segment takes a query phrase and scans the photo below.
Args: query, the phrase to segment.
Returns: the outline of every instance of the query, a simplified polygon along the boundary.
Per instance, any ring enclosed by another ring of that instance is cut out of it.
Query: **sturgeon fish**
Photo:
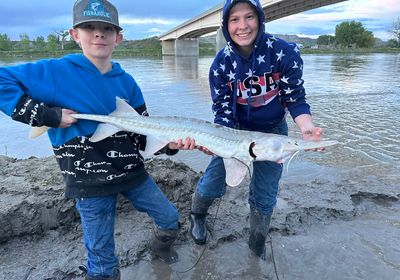
[[[205,147],[214,154],[223,158],[226,172],[226,183],[230,186],[238,186],[246,176],[252,161],[270,161],[282,163],[298,151],[323,148],[337,144],[337,141],[307,141],[281,135],[251,131],[237,130],[203,120],[197,119],[172,116],[141,116],[127,103],[122,98],[116,97],[116,110],[109,115],[77,114],[70,115],[77,119],[82,119],[100,122],[90,141],[98,142],[120,131],[128,131],[148,136],[144,156],[151,156],[170,142],[189,137],[195,140],[197,145]],[[34,138],[46,131],[44,127],[32,129],[30,137]]]

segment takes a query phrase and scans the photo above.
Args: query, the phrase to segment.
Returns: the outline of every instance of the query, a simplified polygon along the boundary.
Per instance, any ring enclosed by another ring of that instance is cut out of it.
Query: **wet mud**
[[[161,188],[179,209],[182,228],[176,246],[180,258],[179,262],[170,266],[153,257],[148,246],[153,226],[151,220],[144,214],[137,211],[123,198],[119,199],[115,232],[116,250],[120,260],[122,279],[372,279],[396,279],[400,273],[400,183],[393,179],[381,180],[373,176],[363,176],[344,170],[340,171],[304,161],[298,161],[283,175],[278,203],[271,222],[270,238],[267,244],[267,261],[262,261],[254,257],[247,247],[249,229],[248,216],[249,212],[246,181],[237,188],[228,188],[225,196],[212,205],[208,218],[210,238],[206,246],[198,246],[190,239],[188,218],[193,190],[201,174],[194,171],[185,164],[163,159],[149,159],[146,163],[149,172]],[[54,157],[19,160],[0,156],[0,279],[20,280],[35,279],[84,279],[78,266],[85,262],[85,253],[82,246],[80,221],[72,200],[65,199],[62,179]]]

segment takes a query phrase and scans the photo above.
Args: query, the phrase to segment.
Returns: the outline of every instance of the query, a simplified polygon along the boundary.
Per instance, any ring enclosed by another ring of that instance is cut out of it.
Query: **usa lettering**
[[[265,73],[262,77],[256,76],[252,76],[247,78],[243,80],[243,82],[239,80],[238,85],[237,92],[237,96],[242,98],[246,98],[250,96],[253,97],[257,96],[264,95],[269,92],[278,88],[280,76],[279,73],[273,73]],[[234,81],[228,82],[228,87],[233,91]]]

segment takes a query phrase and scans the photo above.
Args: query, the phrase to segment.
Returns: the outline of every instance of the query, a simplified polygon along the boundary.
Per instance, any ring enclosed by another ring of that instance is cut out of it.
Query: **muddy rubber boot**
[[[165,230],[155,229],[151,243],[151,248],[154,254],[162,260],[169,264],[174,263],[178,261],[178,256],[177,252],[173,249],[172,244],[176,240],[179,230],[180,229],[174,230]]]
[[[250,235],[248,244],[253,253],[265,261],[266,256],[265,255],[266,248],[265,243],[266,239],[269,229],[272,213],[268,214],[263,214],[259,212],[256,209],[252,208],[250,210]]]
[[[87,275],[85,276],[85,280],[119,280],[121,279],[120,272],[121,271],[117,270],[117,275],[113,276],[114,277],[110,277],[94,278]],[[86,273],[87,273],[87,270],[85,266],[80,267],[78,268],[80,269]]]
[[[200,245],[204,245],[207,240],[207,233],[206,218],[208,209],[214,200],[207,198],[203,198],[198,194],[196,192],[193,198],[191,212],[189,217],[191,225],[190,228],[190,233],[192,238],[196,244]]]

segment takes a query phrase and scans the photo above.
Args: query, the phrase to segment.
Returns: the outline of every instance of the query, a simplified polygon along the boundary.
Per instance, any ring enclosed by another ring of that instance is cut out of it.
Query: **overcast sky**
[[[354,20],[362,22],[367,29],[373,32],[375,36],[385,40],[390,39],[391,35],[388,31],[396,20],[400,17],[400,0],[349,0],[344,2],[309,11],[267,23],[267,32],[277,34],[294,34],[316,38],[320,35],[330,34],[334,35],[336,25],[347,20]],[[120,23],[124,30],[125,39],[139,39],[159,35],[167,31],[222,2],[221,0],[164,0],[156,1],[152,0],[142,1],[112,0],[111,2],[117,6],[120,14]],[[43,0],[39,1],[17,0],[1,0],[0,7],[2,14],[0,18],[0,35],[5,33],[13,40],[19,40],[20,34],[27,33],[32,41],[38,36],[45,37],[49,34],[70,28],[72,21],[72,8],[74,1],[62,0]]]

